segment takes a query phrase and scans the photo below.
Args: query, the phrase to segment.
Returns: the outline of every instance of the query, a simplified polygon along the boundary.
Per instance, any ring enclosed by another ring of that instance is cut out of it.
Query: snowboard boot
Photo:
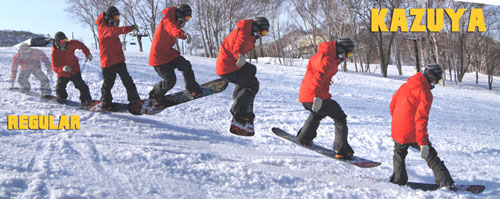
[[[311,147],[313,143],[312,139],[311,141],[301,140],[297,140],[302,146]]]
[[[353,156],[354,152],[340,153],[342,152],[336,151],[335,152],[335,158],[338,159],[352,160],[353,158]]]
[[[201,97],[203,93],[201,88],[199,85],[196,89],[190,90],[189,91],[193,98],[197,98]]]
[[[451,184],[453,185],[441,185],[437,188],[443,190],[457,191],[459,189],[454,185],[456,184]]]
[[[67,104],[67,99],[59,98],[55,100],[57,101],[55,102],[62,104]],[[44,97],[46,97],[45,95]]]
[[[100,110],[105,111],[112,111],[116,110],[111,101],[101,101],[100,106]]]
[[[230,128],[230,132],[236,135],[245,136],[253,136],[254,134],[254,130],[253,119],[247,118],[237,118],[233,116]]]

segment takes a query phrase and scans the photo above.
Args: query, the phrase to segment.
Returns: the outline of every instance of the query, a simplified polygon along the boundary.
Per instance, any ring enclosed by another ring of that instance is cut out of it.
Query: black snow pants
[[[420,146],[416,143],[404,144],[400,144],[395,142],[394,148],[393,163],[393,173],[390,178],[390,182],[401,185],[405,185],[408,180],[407,172],[405,162],[405,158],[408,152],[408,148],[412,147],[420,151]],[[427,163],[428,167],[432,169],[435,177],[435,182],[439,187],[444,186],[449,186],[454,184],[449,172],[444,163],[437,155],[437,151],[432,147],[429,141],[429,154],[425,160]]]
[[[327,99],[322,102],[322,106],[318,112],[313,112],[312,107],[313,103],[303,103],[304,108],[310,111],[310,114],[308,118],[305,122],[303,126],[299,131],[297,135],[297,139],[299,142],[306,143],[310,142],[316,137],[317,133],[316,131],[319,126],[321,120],[327,116],[328,116],[334,120],[335,130],[335,139],[333,145],[333,149],[340,154],[345,154],[353,152],[347,140],[348,134],[348,129],[346,120],[347,116],[346,115],[338,103],[334,100],[330,99]]]
[[[251,64],[247,62],[238,70],[234,72],[227,74],[221,76],[230,82],[235,84],[235,86],[232,97],[234,101],[231,107],[230,111],[233,116],[238,119],[250,119],[252,122],[255,117],[253,110],[253,105],[255,97],[259,89],[259,82],[255,75],[256,75],[256,66]]]
[[[140,98],[138,94],[137,89],[132,79],[127,70],[126,64],[123,61],[110,67],[102,68],[103,80],[103,84],[101,90],[101,100],[109,103],[113,100],[111,90],[114,85],[116,78],[116,74],[120,75],[120,78],[123,84],[127,91],[127,97],[129,102],[133,101],[140,100]]]
[[[185,86],[188,91],[197,91],[199,88],[199,84],[196,82],[194,72],[193,72],[191,63],[181,56],[175,59],[168,63],[162,65],[156,66],[154,68],[158,75],[163,78],[163,80],[154,85],[153,89],[150,91],[149,96],[150,99],[158,98],[164,96],[169,90],[173,88],[176,83],[177,78],[174,69],[176,68],[181,71],[184,77]]]
[[[68,95],[66,89],[66,87],[69,81],[72,81],[76,89],[77,88],[80,92],[80,101],[83,103],[88,100],[91,100],[91,96],[89,90],[89,88],[83,80],[81,74],[81,72],[79,72],[74,75],[68,78],[66,77],[58,77],[56,87],[56,93],[59,98],[63,99],[67,99]]]
[[[51,94],[51,90],[49,81],[48,77],[44,74],[40,67],[29,70],[21,70],[19,74],[18,81],[21,87],[25,90],[30,90],[31,86],[29,81],[29,77],[30,77],[32,73],[36,79],[40,81],[40,85],[41,95],[47,95]]]

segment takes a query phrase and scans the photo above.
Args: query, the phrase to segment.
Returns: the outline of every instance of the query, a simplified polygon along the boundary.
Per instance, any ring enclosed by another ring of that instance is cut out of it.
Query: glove
[[[425,159],[428,157],[429,153],[429,146],[427,145],[421,145],[420,148],[421,156],[424,160]]]
[[[85,62],[90,61],[92,61],[93,57],[90,53],[87,57],[86,55],[86,59]]]
[[[73,69],[69,66],[64,66],[63,69],[64,72],[71,72],[72,70]]]
[[[315,112],[318,112],[321,108],[323,100],[322,99],[318,97],[314,97],[313,100],[312,110]]]
[[[131,26],[134,30],[138,30],[138,25],[135,24]]]
[[[188,44],[191,42],[192,38],[190,35],[191,34],[185,33],[185,39]]]
[[[238,57],[238,59],[236,63],[236,66],[240,68],[246,63],[246,56],[242,54],[239,54]]]

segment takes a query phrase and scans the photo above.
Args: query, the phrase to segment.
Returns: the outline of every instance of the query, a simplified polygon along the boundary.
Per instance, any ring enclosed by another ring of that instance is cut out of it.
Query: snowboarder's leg
[[[201,90],[199,84],[196,82],[194,72],[193,72],[191,63],[184,58],[184,57],[181,56],[173,60],[173,64],[177,67],[179,71],[181,71],[184,77],[185,85],[187,90],[191,92],[194,96],[201,96]]]
[[[443,187],[452,186],[454,183],[449,172],[444,163],[437,155],[437,151],[432,147],[430,141],[429,144],[429,153],[426,159],[424,160],[426,161],[428,166],[432,169],[435,177],[435,182],[438,187]]]
[[[70,78],[62,77],[58,77],[56,85],[56,94],[59,99],[66,100],[68,96],[67,92],[66,91],[66,87],[68,83],[70,80]]]
[[[106,68],[102,68],[103,82],[103,84],[101,88],[101,102],[105,105],[111,105],[112,99],[112,95],[111,90],[114,85],[116,77],[117,70],[116,69],[117,65],[113,65],[113,66]]]
[[[126,89],[127,93],[127,98],[129,102],[140,100],[140,97],[137,91],[137,89],[135,83],[134,83],[132,78],[129,74],[125,63],[123,62],[117,66],[117,72],[120,76],[120,78],[123,84]]]
[[[405,164],[405,159],[408,152],[407,150],[408,150],[409,145],[407,144],[400,144],[396,142],[395,143],[394,147],[393,162],[393,173],[390,178],[390,182],[401,185],[405,185],[407,183],[408,179],[407,172]]]
[[[253,112],[253,102],[256,95],[259,89],[259,81],[255,76],[256,72],[256,68],[253,64],[246,63],[241,69],[228,74],[222,76],[230,82],[235,84],[235,89],[233,93],[233,97],[234,101],[231,110],[232,115],[237,118],[246,118],[252,120],[255,116]]]
[[[337,154],[347,158],[353,154],[354,152],[351,147],[348,143],[348,129],[346,120],[347,116],[342,109],[338,103],[334,100],[330,99],[323,100],[322,108],[318,111],[320,114],[327,115],[334,120],[335,130],[334,150]]]
[[[28,91],[31,89],[30,83],[29,82],[29,78],[31,74],[31,70],[21,70],[19,74],[18,81],[19,85],[21,86],[23,90]]]
[[[40,81],[40,85],[41,95],[50,95],[51,93],[51,89],[48,77],[45,75],[41,69],[42,68],[38,68],[33,70],[33,75],[34,75],[36,79]]]
[[[296,138],[301,144],[308,145],[313,141],[317,134],[317,129],[319,126],[320,122],[325,116],[319,114],[312,111],[311,111],[307,119],[303,125]],[[308,109],[306,110],[311,110],[312,104],[313,103],[303,103],[304,108]]]
[[[89,88],[83,80],[81,74],[81,72],[79,72],[77,73],[71,77],[71,80],[76,88],[80,91],[80,98],[81,103],[85,103],[87,101],[92,99],[89,90]]]
[[[167,63],[167,64],[162,65],[154,67],[155,70],[159,76],[163,78],[163,80],[154,85],[152,90],[150,91],[149,96],[150,99],[156,99],[164,96],[169,90],[173,88],[176,83],[176,76],[174,71],[174,67]]]

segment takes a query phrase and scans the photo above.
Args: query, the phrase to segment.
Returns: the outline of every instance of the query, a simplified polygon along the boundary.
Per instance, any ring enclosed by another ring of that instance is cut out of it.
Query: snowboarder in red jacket
[[[348,137],[347,116],[337,102],[330,98],[333,96],[329,93],[330,83],[333,76],[337,73],[339,64],[346,58],[352,56],[352,52],[354,48],[354,42],[349,38],[340,38],[339,40],[321,43],[318,47],[318,52],[310,58],[307,68],[305,76],[301,84],[299,94],[299,102],[301,102],[305,109],[310,111],[310,115],[296,136],[297,140],[303,145],[311,145],[313,140],[316,136],[316,131],[322,119],[328,116],[334,120],[335,130],[335,138],[333,147],[336,154],[335,157],[341,159],[351,159],[354,152],[348,143],[347,138]]]
[[[27,43],[22,43],[19,48],[18,53],[14,55],[11,67],[11,87],[14,87],[15,82],[18,68],[20,68],[19,76],[18,81],[24,91],[29,91],[31,88],[29,80],[29,77],[33,74],[36,79],[40,81],[40,85],[41,95],[51,95],[51,90],[49,81],[48,76],[52,76],[52,71],[50,62],[48,58],[43,51],[31,47]],[[42,71],[40,62],[43,62],[47,69],[47,77]]]
[[[413,76],[409,78],[407,82],[401,86],[393,96],[390,105],[390,113],[392,117],[391,132],[392,137],[395,142],[393,160],[393,173],[390,178],[390,182],[401,185],[406,185],[408,178],[405,163],[405,159],[409,147],[412,147],[420,151],[422,157],[433,171],[435,178],[435,182],[438,187],[445,187],[453,190],[454,183],[447,168],[437,155],[435,148],[433,148],[429,140],[427,130],[429,114],[433,99],[431,91],[442,77],[443,69],[437,64],[426,65],[423,74],[419,72]]]
[[[138,27],[135,25],[124,27],[118,27],[120,22],[120,14],[118,9],[111,5],[106,11],[99,15],[95,23],[98,25],[98,32],[100,51],[100,57],[103,80],[103,84],[101,90],[101,101],[102,109],[107,110],[113,110],[112,103],[112,97],[111,90],[114,85],[116,78],[116,74],[120,75],[121,80],[127,91],[127,97],[129,102],[132,103],[140,100],[137,90],[132,78],[129,74],[126,67],[124,54],[119,37],[120,34],[125,34],[132,31]]]
[[[66,89],[67,84],[72,81],[74,85],[80,92],[80,101],[83,106],[92,101],[91,94],[90,96],[89,88],[83,80],[81,74],[80,66],[78,60],[78,59],[75,55],[75,51],[78,49],[82,50],[86,57],[86,61],[92,61],[92,56],[88,48],[84,44],[79,41],[75,40],[69,40],[63,32],[58,32],[55,34],[51,56],[52,60],[52,69],[57,73],[57,77],[56,94],[58,98],[58,102],[65,103],[68,96]]]
[[[230,111],[233,117],[230,132],[237,135],[250,136],[254,136],[254,130],[253,121],[255,117],[253,110],[253,105],[254,99],[259,89],[259,82],[256,76],[256,66],[246,62],[246,53],[253,49],[256,39],[261,37],[267,35],[269,28],[269,21],[263,17],[256,17],[258,18],[240,20],[237,24],[235,29],[223,40],[217,59],[216,66],[216,74],[235,84],[233,95],[234,102],[231,107]]]
[[[160,105],[160,99],[176,84],[176,76],[174,70],[176,68],[183,73],[186,89],[195,97],[201,96],[201,90],[199,84],[196,82],[194,73],[191,64],[176,50],[172,48],[175,44],[178,38],[186,40],[187,44],[191,42],[191,36],[181,29],[191,18],[192,12],[191,7],[187,4],[182,4],[175,7],[171,7],[165,8],[162,12],[164,16],[157,28],[155,32],[151,48],[149,60],[149,65],[152,65],[159,76],[163,78],[163,80],[154,85],[153,89],[149,92],[149,97],[153,102],[154,105]]]

